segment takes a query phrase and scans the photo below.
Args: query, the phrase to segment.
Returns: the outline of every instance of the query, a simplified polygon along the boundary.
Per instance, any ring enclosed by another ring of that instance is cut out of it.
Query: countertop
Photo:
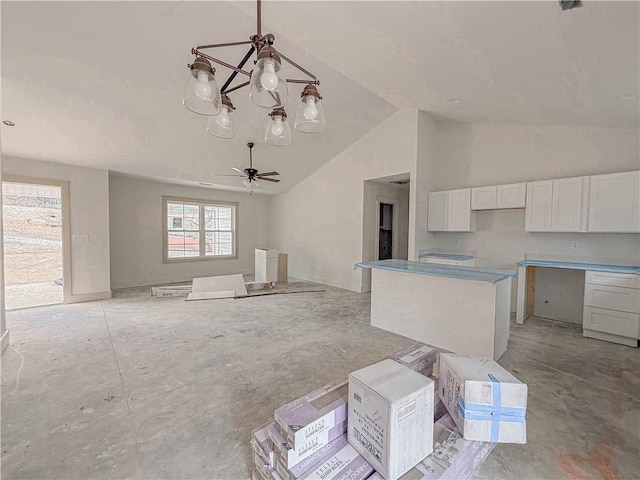
[[[631,274],[640,274],[640,266],[631,262],[626,264],[622,261],[592,260],[587,259],[551,258],[539,257],[541,258],[527,258],[517,263],[520,266],[534,266],[558,268],[616,273]]]
[[[375,268],[400,272],[414,274],[446,277],[467,280],[487,282],[494,284],[507,278],[516,276],[516,272],[511,270],[495,269],[467,266],[449,265],[433,263],[427,263],[395,259],[378,261],[357,263],[354,267],[367,268]]]
[[[427,253],[419,255],[419,258],[438,258],[454,260],[459,261],[472,260],[474,257],[470,255],[455,254],[443,253]]]

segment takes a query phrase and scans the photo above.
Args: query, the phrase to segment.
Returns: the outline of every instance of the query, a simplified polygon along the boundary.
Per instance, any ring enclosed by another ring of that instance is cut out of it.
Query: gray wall
[[[254,249],[258,247],[269,247],[269,216],[271,197],[255,193],[250,196],[249,191],[235,192],[185,186],[126,177],[110,174],[111,269],[111,284],[114,288],[188,281],[196,277],[232,274],[254,274]],[[238,202],[238,239],[238,259],[163,264],[162,229],[162,195],[216,201]]]

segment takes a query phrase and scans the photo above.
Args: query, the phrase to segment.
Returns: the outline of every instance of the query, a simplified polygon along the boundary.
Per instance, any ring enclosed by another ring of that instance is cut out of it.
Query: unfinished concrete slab
[[[181,478],[248,479],[251,471],[250,431],[272,417],[275,408],[346,374],[377,361],[407,343],[406,338],[369,326],[369,296],[329,287],[297,282],[287,288],[321,288],[326,291],[185,303],[184,298],[153,298],[146,288],[116,291],[112,300],[7,312],[11,343],[2,358],[2,477],[11,479],[106,478]],[[640,352],[636,349],[585,338],[577,326],[533,318],[521,326],[513,324],[509,348],[499,363],[529,386],[526,445],[498,445],[482,467],[477,479],[544,478],[637,478],[639,470],[640,378]]]

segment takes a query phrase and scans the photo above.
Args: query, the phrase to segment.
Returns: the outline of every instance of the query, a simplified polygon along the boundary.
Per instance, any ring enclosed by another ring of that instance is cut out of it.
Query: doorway
[[[394,243],[394,213],[397,209],[394,209],[394,203],[385,203],[379,200],[378,203],[379,217],[378,226],[379,224],[378,235],[378,251],[377,260],[384,260],[394,258],[394,247],[397,252],[397,238]]]
[[[2,182],[2,190],[5,299],[6,310],[63,303],[65,299],[64,276],[65,255],[63,247],[67,220],[63,214],[64,185],[58,185],[7,180]]]

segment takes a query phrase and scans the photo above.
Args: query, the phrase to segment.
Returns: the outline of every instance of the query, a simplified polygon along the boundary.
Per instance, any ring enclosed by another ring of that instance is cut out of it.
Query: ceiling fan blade
[[[238,172],[242,174],[244,174],[244,171],[235,167],[231,167],[231,169]]]
[[[279,179],[263,178],[260,176],[258,176],[259,180],[262,181],[274,182],[276,183],[282,181]]]
[[[264,177],[264,176],[268,176],[281,175],[278,172],[272,171],[273,172],[259,173],[259,176]]]

